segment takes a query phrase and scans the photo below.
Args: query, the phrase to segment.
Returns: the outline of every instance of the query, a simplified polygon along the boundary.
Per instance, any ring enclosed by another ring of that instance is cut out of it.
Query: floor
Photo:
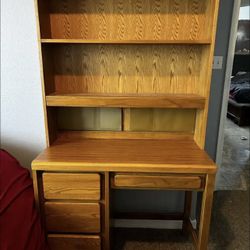
[[[212,216],[209,250],[250,250],[250,229],[249,218],[250,212],[249,173],[250,169],[249,158],[249,128],[238,128],[228,119],[225,134],[225,145],[223,155],[222,173],[221,177],[220,186],[221,190],[215,192]],[[140,229],[116,229],[114,233],[114,250],[190,250],[194,249],[189,238],[183,236],[180,231],[166,230]],[[243,140],[242,136],[247,137],[248,140]]]
[[[250,144],[250,127],[240,127],[227,118],[225,126],[225,132],[223,152],[222,161],[222,165],[217,175],[217,190],[247,190],[247,180],[249,176],[249,170],[250,148],[249,150]]]

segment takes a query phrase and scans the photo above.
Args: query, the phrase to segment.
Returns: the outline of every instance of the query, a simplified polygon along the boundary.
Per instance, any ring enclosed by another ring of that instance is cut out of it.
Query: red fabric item
[[[30,175],[28,170],[20,166],[17,160],[5,151],[1,149],[0,154],[0,250],[48,250],[43,230],[41,229],[40,218],[36,210],[32,182]]]

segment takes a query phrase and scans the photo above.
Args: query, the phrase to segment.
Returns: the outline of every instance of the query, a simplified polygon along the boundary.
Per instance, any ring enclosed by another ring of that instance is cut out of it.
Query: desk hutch
[[[115,216],[110,208],[111,189],[124,189],[181,190],[185,191],[185,202],[183,213],[175,215],[172,219],[183,220],[183,231],[191,234],[196,249],[203,250],[207,249],[216,167],[204,150],[204,144],[206,128],[215,37],[219,0],[35,0],[38,25],[43,97],[47,143],[47,147],[32,163],[34,186],[36,199],[52,250],[112,250],[111,221]],[[200,219],[198,228],[194,229],[190,221],[192,191],[203,191]],[[141,214],[140,218],[151,218],[155,216]],[[135,214],[126,214],[126,218],[132,218]],[[172,218],[159,215],[154,218]]]

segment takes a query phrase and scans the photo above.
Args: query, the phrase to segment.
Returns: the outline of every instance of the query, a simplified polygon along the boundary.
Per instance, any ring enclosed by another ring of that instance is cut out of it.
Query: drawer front
[[[52,232],[77,233],[100,233],[100,205],[97,203],[71,203],[49,202],[45,202],[45,212],[47,231]]]
[[[176,175],[162,175],[164,176],[158,175],[160,176],[154,175],[142,175],[122,174],[115,174],[113,178],[112,183],[113,188],[117,188],[150,189],[173,189],[182,190],[191,189],[193,190],[202,188],[202,177],[198,176]]]
[[[63,235],[50,234],[49,236],[48,234],[48,239],[49,245],[51,250],[101,250],[101,241],[100,236],[82,235],[67,235],[61,234]]]
[[[44,195],[45,199],[70,199],[91,200],[100,200],[100,174],[81,174],[59,173],[43,173],[43,179]]]

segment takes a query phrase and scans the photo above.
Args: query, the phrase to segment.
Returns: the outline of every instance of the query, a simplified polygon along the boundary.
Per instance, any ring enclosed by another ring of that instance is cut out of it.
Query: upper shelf
[[[192,45],[193,44],[197,44],[206,45],[211,44],[211,40],[111,40],[83,39],[41,39],[41,43],[44,44],[53,44],[57,43],[66,44],[188,44]]]
[[[47,106],[70,107],[125,107],[144,108],[148,107],[157,108],[171,108],[200,109],[204,108],[205,102],[205,98],[201,96],[192,94],[134,94],[96,94],[98,93],[90,94],[60,94],[55,93],[46,96],[46,100]]]

